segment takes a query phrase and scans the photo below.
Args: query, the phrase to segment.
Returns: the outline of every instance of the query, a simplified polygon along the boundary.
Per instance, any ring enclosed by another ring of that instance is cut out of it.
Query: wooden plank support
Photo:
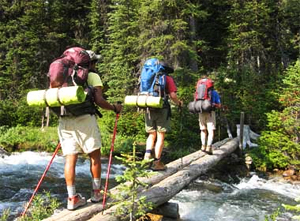
[[[152,202],[157,206],[161,205],[167,202],[190,182],[190,181],[204,172],[210,167],[214,165],[220,160],[227,155],[233,152],[238,146],[238,138],[230,139],[228,138],[224,140],[213,144],[214,149],[214,155],[207,155],[200,150],[171,162],[167,166],[167,170],[158,173],[148,178],[144,177],[140,179],[143,182],[148,184],[150,188],[146,190],[142,189],[139,190],[140,192],[145,191],[141,194],[146,194],[148,200]],[[65,209],[59,212],[44,220],[45,221],[85,221],[90,219],[99,220],[103,220],[96,218],[102,210],[102,202],[94,204],[94,203],[89,202],[83,207],[79,208],[74,211],[69,211]],[[164,180],[169,180],[169,178],[174,176],[176,177],[178,176],[182,176],[183,182],[176,181],[173,185],[177,185],[176,182],[182,183],[178,187],[174,188],[174,191],[167,191],[168,195],[161,198],[159,197],[152,197],[158,194],[163,194],[158,191],[164,189],[155,185],[162,183],[164,185]],[[184,171],[187,173],[191,168],[191,172],[196,174],[188,179],[190,180],[185,180],[185,176],[190,177],[186,174],[180,174],[180,171]],[[197,167],[194,163],[201,159],[205,159],[202,166]],[[117,191],[117,186],[108,191],[112,194],[116,194],[118,190]],[[112,199],[108,198],[107,201],[106,209],[110,210],[109,205],[112,201]],[[198,168],[199,172],[195,172],[193,168]],[[109,215],[112,212],[108,212]],[[160,198],[160,200],[156,200]]]

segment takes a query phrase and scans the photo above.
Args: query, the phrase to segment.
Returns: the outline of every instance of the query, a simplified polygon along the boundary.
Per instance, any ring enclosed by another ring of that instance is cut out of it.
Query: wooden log
[[[236,138],[227,143],[220,148],[214,151],[214,155],[206,155],[193,162],[189,165],[183,168],[174,174],[164,179],[160,182],[154,185],[150,188],[138,194],[138,198],[145,196],[147,202],[152,202],[154,205],[156,207],[163,204],[167,202],[172,198],[193,180],[206,171],[210,168],[216,165],[219,161],[233,152],[237,148],[240,140]],[[104,211],[104,214],[100,213],[96,215],[88,221],[99,221],[97,220],[106,221],[118,221],[121,219],[114,215],[118,205],[115,205]],[[122,217],[122,221],[123,219],[126,217]]]
[[[256,144],[251,142],[251,140],[257,140],[257,139],[260,135],[257,134],[251,130],[249,125],[244,125],[243,128],[243,133],[242,144],[242,148],[244,149],[248,146],[250,148],[259,146]],[[237,127],[237,135],[240,136],[240,125],[236,125]]]
[[[150,177],[146,178],[147,177],[140,178],[141,181],[149,185],[149,187],[156,184],[170,176],[176,173],[198,159],[207,155],[200,150],[193,153],[178,159],[166,165],[168,170],[162,171]],[[96,204],[89,202],[85,206],[78,209],[74,211],[69,211],[66,209],[54,214],[50,217],[43,221],[84,221],[90,219],[94,215],[102,211],[102,202]],[[233,145],[231,144],[234,140],[228,138],[224,140],[213,144],[214,150],[215,148],[214,154],[218,154],[218,148],[223,146],[221,145],[228,145],[226,144]],[[117,186],[108,191],[112,194],[116,194],[118,191]],[[109,203],[111,203],[113,199],[108,198],[106,208],[109,208]],[[139,191],[143,191],[142,187]]]

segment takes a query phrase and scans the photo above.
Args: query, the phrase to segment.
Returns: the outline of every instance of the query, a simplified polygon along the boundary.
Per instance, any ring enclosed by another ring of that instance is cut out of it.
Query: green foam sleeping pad
[[[160,97],[149,96],[145,95],[141,95],[137,96],[136,95],[132,95],[130,96],[126,96],[125,99],[124,104],[130,106],[135,106],[144,108],[147,107],[158,108],[162,108],[163,106],[163,99]]]
[[[51,107],[56,107],[64,105],[77,104],[82,103],[86,98],[86,93],[83,88],[82,86],[70,86],[72,87],[53,88],[45,90],[30,91],[27,95],[27,102],[29,106],[33,106],[44,107],[48,106]]]

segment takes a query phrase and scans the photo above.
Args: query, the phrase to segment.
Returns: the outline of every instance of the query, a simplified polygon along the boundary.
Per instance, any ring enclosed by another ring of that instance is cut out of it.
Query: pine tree
[[[111,196],[118,201],[113,203],[119,205],[115,215],[124,218],[129,216],[130,221],[135,220],[137,217],[145,215],[145,213],[153,208],[152,202],[147,202],[147,198],[143,197],[138,198],[138,189],[141,187],[145,187],[148,185],[139,180],[140,178],[144,177],[148,177],[154,174],[146,170],[151,160],[140,160],[136,155],[136,145],[134,142],[133,146],[133,150],[132,155],[127,154],[123,154],[122,157],[117,157],[117,159],[121,160],[123,164],[127,167],[123,175],[117,177],[116,180],[121,183],[118,188],[118,194]]]
[[[106,37],[108,40],[103,51],[104,58],[103,62],[105,66],[103,69],[103,81],[108,84],[108,89],[106,93],[108,95],[108,99],[112,101],[123,100],[126,95],[132,93],[134,87],[136,82],[136,71],[135,66],[138,59],[138,55],[136,51],[136,47],[138,44],[137,37],[138,15],[137,13],[139,1],[135,0],[112,0],[111,9],[108,19],[108,34]]]

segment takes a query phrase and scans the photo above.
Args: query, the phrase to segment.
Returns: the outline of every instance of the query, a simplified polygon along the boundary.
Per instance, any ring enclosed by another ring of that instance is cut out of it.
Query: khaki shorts
[[[101,148],[101,137],[99,128],[96,117],[97,116],[88,114],[76,117],[61,117],[59,120],[58,133],[60,141],[62,148],[63,155],[72,155],[80,153],[85,153],[87,154],[92,152]]]
[[[215,130],[216,128],[216,116],[214,111],[213,111],[209,113],[203,113],[199,114],[199,122],[200,130]]]
[[[148,112],[145,113],[145,129],[147,133],[153,132],[155,131],[162,132],[166,132],[170,131],[170,122],[169,109],[167,108],[164,108],[160,109],[153,109]]]

